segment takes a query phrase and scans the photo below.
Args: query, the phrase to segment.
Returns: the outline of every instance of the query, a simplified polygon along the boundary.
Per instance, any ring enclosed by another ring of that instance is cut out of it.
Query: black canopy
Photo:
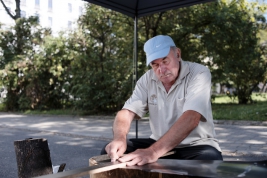
[[[215,1],[213,0],[84,0],[91,3],[99,5],[103,7],[111,9],[122,13],[133,18],[137,18],[154,13],[168,10],[183,7],[189,6],[201,3],[209,2],[210,1]]]

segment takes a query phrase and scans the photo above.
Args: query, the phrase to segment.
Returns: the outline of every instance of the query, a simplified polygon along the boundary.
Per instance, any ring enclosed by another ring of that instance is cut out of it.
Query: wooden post
[[[39,176],[43,175],[52,174],[53,172],[52,168],[52,164],[50,156],[50,151],[48,145],[48,143],[46,139],[40,138],[34,139],[30,138],[24,140],[14,141],[14,144],[17,162],[18,172],[18,177],[21,178],[27,178]]]

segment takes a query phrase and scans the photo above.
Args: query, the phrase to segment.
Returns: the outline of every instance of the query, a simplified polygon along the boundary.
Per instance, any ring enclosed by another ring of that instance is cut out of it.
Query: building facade
[[[77,24],[76,23],[79,17],[84,12],[84,7],[87,2],[80,0],[21,0],[21,16],[24,17],[35,16],[39,16],[39,22],[42,27],[50,27],[55,35],[57,32],[75,28]],[[0,23],[4,25],[5,28],[9,26],[14,25],[14,20],[9,16],[1,3],[0,4]],[[3,0],[10,11],[14,14],[16,6],[15,0]]]

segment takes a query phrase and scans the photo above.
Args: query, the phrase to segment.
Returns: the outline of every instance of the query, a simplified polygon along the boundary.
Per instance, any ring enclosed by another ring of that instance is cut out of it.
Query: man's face
[[[172,85],[176,80],[178,78],[180,66],[179,62],[180,60],[180,51],[178,48],[172,49],[171,47],[169,54],[165,57],[157,59],[151,62],[151,66],[158,79],[165,85]]]

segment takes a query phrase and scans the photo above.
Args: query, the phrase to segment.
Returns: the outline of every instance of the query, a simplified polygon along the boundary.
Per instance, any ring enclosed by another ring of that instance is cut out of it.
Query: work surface
[[[253,162],[230,162],[216,161],[184,160],[161,160],[156,161],[156,163],[148,164],[141,167],[135,166],[128,169],[139,169],[144,171],[153,172],[158,172],[173,175],[185,175],[189,177],[209,177],[228,178],[239,177],[254,178],[258,178],[262,177],[266,178],[267,174],[267,161]]]
[[[107,161],[102,161],[97,163],[97,165],[86,168],[68,171],[51,175],[41,176],[43,178],[53,178],[66,177],[71,178],[83,176],[90,174],[95,178],[102,177],[100,178],[112,177],[121,178],[125,177],[130,178],[145,177],[156,178],[189,177],[205,177],[228,178],[238,177],[255,178],[266,178],[267,172],[267,160],[263,161],[253,162],[242,162],[220,161],[187,160],[160,159],[157,162],[140,166],[123,167],[121,163],[112,164]],[[106,169],[108,170],[102,168],[113,166],[112,170]],[[102,172],[97,171],[97,169],[101,169]],[[117,164],[117,169],[114,169]],[[91,174],[94,172],[98,174]],[[108,173],[105,173],[106,170]]]

